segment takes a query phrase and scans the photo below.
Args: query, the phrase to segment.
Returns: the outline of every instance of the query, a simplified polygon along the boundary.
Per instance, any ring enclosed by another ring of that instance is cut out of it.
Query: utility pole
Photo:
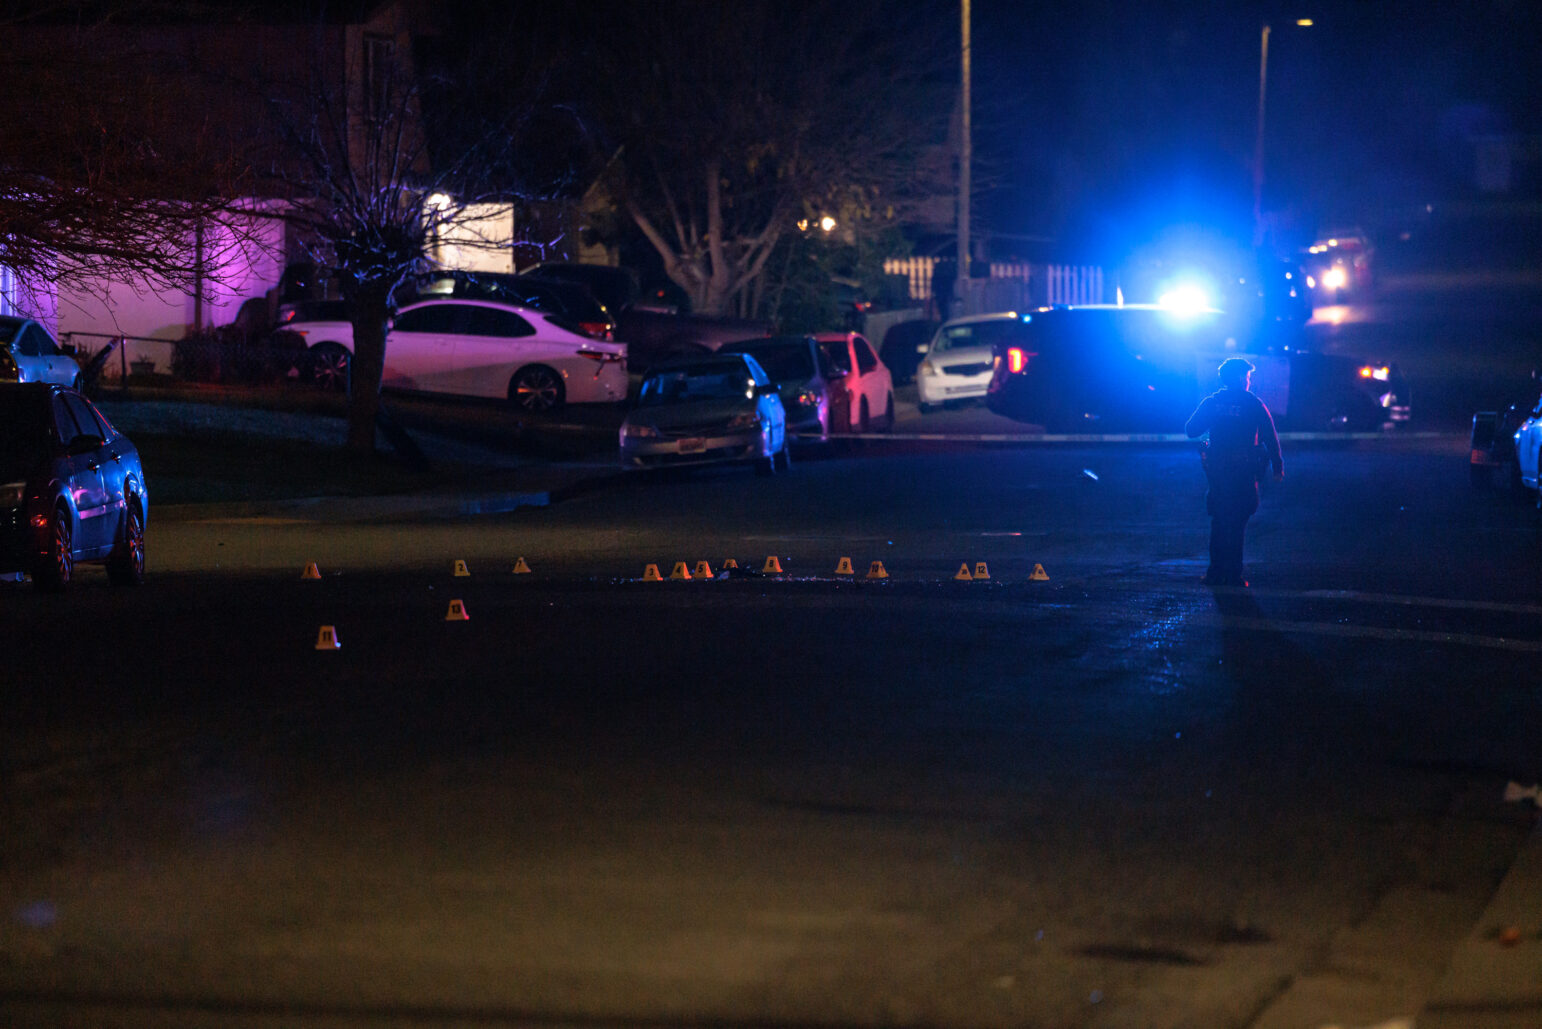
[[[1260,36],[1259,82],[1253,177],[1254,247],[1261,245],[1264,238],[1263,201],[1265,136],[1268,49],[1271,30],[1270,24],[1263,24]]]
[[[963,301],[970,284],[971,268],[970,213],[972,148],[971,103],[971,0],[961,0],[961,81],[960,104],[961,115],[957,210],[957,273],[955,295],[959,301]]]

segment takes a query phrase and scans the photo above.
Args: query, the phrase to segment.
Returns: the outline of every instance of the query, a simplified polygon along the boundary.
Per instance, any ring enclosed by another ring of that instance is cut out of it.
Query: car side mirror
[[[91,453],[105,446],[105,440],[100,436],[92,434],[80,434],[73,438],[67,446],[67,453],[71,456],[79,456]]]

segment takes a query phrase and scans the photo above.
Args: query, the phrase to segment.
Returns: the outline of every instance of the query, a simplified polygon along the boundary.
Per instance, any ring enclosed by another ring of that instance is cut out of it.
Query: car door
[[[36,354],[41,363],[42,370],[40,378],[45,381],[74,386],[80,373],[80,366],[73,356],[60,350],[52,336],[38,324],[32,323],[22,332],[30,351]]]
[[[101,476],[102,498],[105,510],[102,516],[108,545],[116,543],[127,496],[127,482],[130,472],[129,462],[123,458],[133,450],[124,438],[114,433],[103,417],[84,397],[74,394],[62,394],[65,403],[83,432],[99,434],[106,443],[98,455],[98,472]]]
[[[454,392],[454,349],[462,326],[467,305],[451,302],[426,304],[403,311],[396,320],[388,336],[382,387],[435,392]]]
[[[567,354],[558,355],[540,340],[533,324],[515,311],[500,307],[469,305],[462,333],[457,340],[455,359],[455,383],[457,391],[467,395],[503,399],[508,397],[513,374],[521,367],[533,360],[550,365],[560,374],[565,374]]]
[[[52,349],[46,335],[34,322],[23,325],[12,344],[12,353],[18,368],[20,381],[35,382],[56,382],[49,358]]]
[[[64,487],[71,497],[77,517],[73,548],[79,553],[86,553],[110,544],[113,521],[110,516],[112,509],[104,488],[102,469],[107,453],[100,426],[92,418],[82,427],[63,394],[54,394],[53,411],[57,435],[66,452],[63,464]],[[99,445],[79,452],[74,452],[82,437],[94,437]]]
[[[893,386],[890,375],[865,337],[854,333],[851,338],[851,347],[855,362],[854,372],[859,378],[858,390],[867,401],[870,418],[880,418],[887,412],[888,396]]]

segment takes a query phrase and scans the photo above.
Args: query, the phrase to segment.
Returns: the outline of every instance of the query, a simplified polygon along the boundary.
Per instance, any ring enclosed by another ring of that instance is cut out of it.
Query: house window
[[[393,39],[387,36],[367,35],[364,40],[364,52],[366,101],[366,111],[369,117],[378,118],[386,114],[390,102],[391,84],[394,68],[396,45]]]

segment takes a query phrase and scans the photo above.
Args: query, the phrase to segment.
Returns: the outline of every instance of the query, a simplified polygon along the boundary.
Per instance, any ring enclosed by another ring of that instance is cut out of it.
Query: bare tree
[[[104,279],[131,281],[156,289],[191,290],[200,272],[199,257],[190,242],[195,226],[213,219],[237,228],[243,219],[236,199],[247,194],[249,167],[228,138],[188,114],[184,90],[162,62],[128,60],[99,37],[113,28],[102,19],[64,24],[42,18],[58,12],[41,4],[28,12],[18,8],[7,28],[7,99],[0,107],[0,138],[6,141],[0,160],[0,265],[14,271],[23,288],[50,292],[65,282],[88,288]]]
[[[609,26],[608,97],[601,103],[621,156],[610,164],[609,189],[663,259],[665,271],[704,313],[748,312],[748,290],[762,275],[780,240],[802,220],[834,217],[891,223],[937,184],[920,181],[921,150],[944,141],[952,96],[942,72],[951,66],[941,32],[907,5],[863,0],[842,6],[834,24],[827,4],[741,0],[733,4],[682,2],[606,12],[622,24]]]
[[[286,200],[284,215],[321,275],[333,279],[348,307],[353,327],[347,447],[358,452],[373,451],[386,349],[387,326],[409,281],[428,268],[433,241],[453,229],[462,248],[508,249],[512,239],[468,236],[468,211],[489,204],[510,204],[529,195],[520,191],[514,153],[531,107],[515,105],[492,119],[481,118],[453,99],[471,86],[458,78],[422,73],[415,67],[405,33],[390,41],[378,40],[364,65],[318,59],[303,90],[272,83],[268,89],[276,146],[261,170],[265,193]],[[430,135],[424,113],[430,108],[455,120],[452,130]]]

